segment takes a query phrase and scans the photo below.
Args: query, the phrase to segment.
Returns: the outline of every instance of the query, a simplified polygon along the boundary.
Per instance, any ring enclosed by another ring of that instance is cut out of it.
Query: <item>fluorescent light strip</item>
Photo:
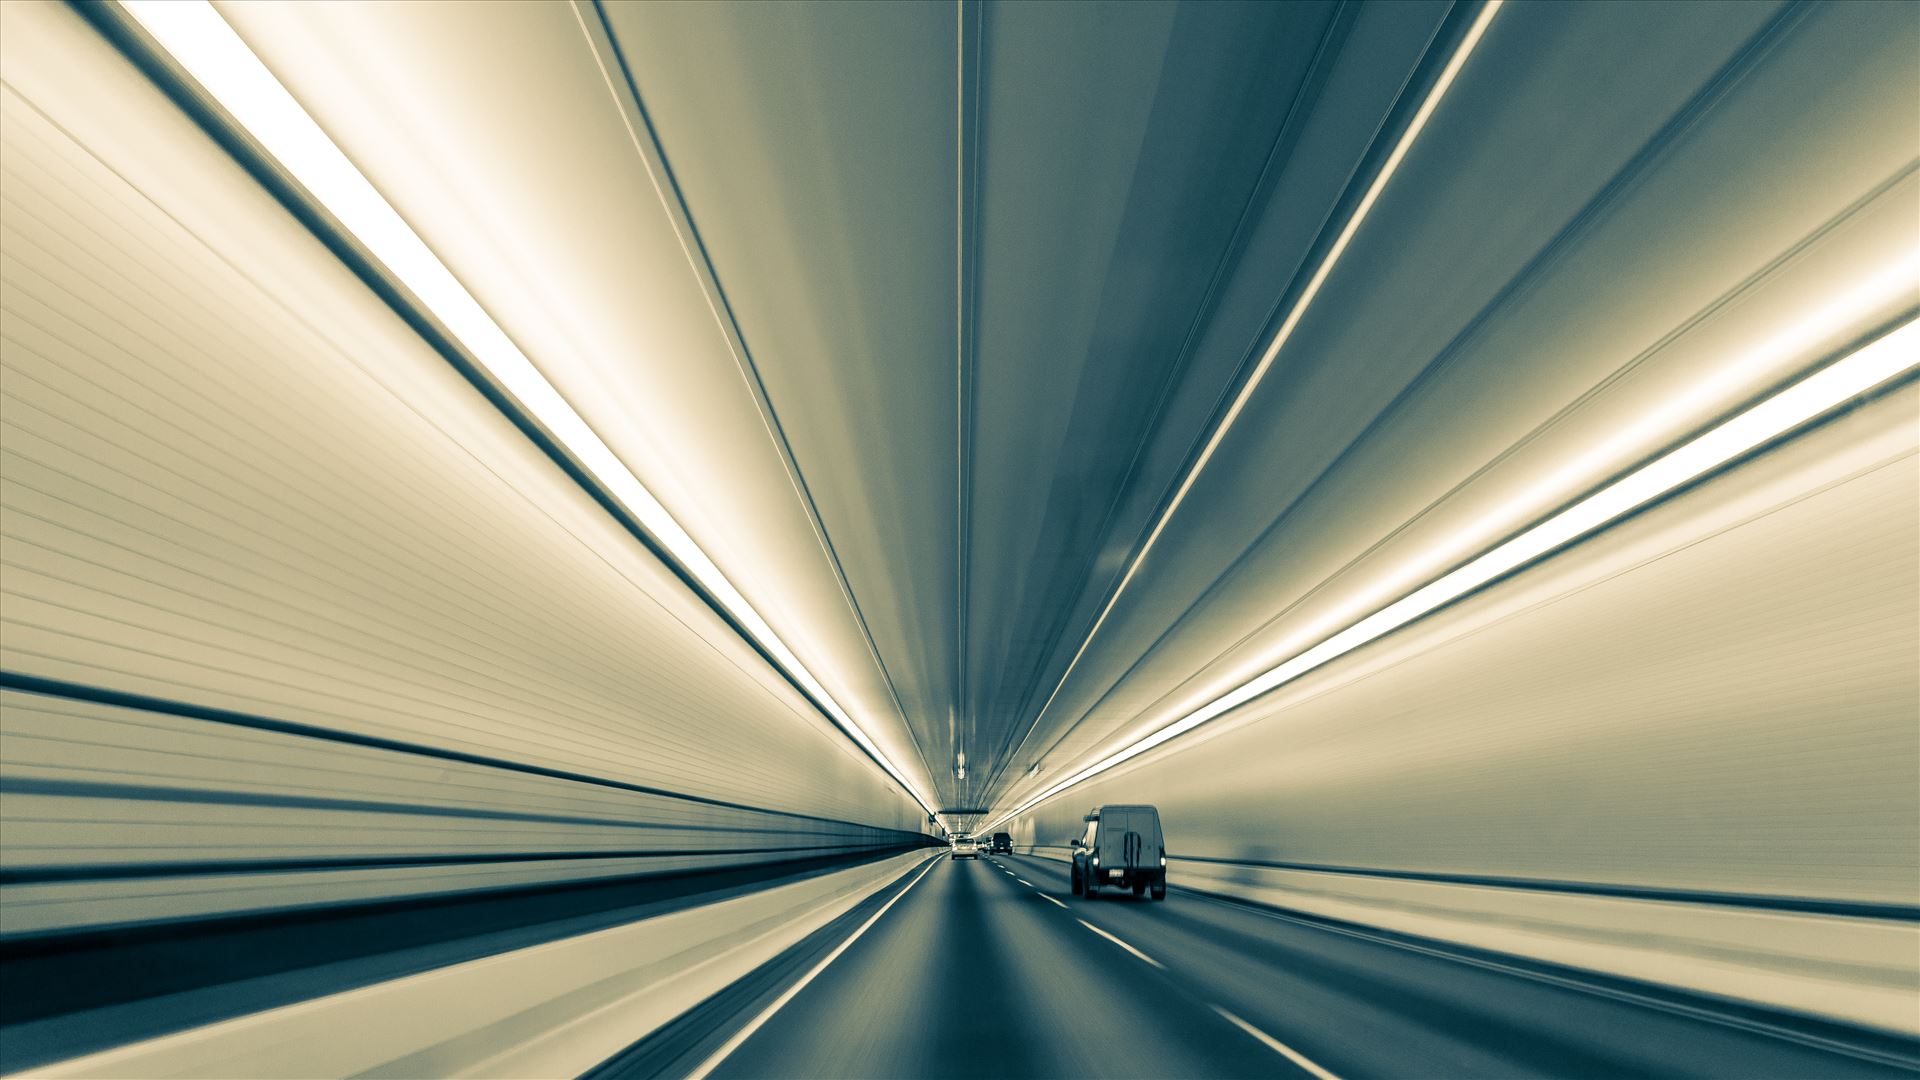
[[[1172,518],[1304,316],[1347,247],[1501,7],[1504,0],[1487,0],[1435,83],[1261,355],[1260,360],[1209,437],[1145,540],[1029,728],[1029,735],[1039,724]]]
[[[680,525],[547,380],[206,0],[120,0],[120,4],[231,116],[444,325],[457,341],[599,482],[854,739],[930,815],[934,807],[850,717]]]
[[[1560,463],[1456,533],[1421,550],[1309,624],[1300,625],[1277,650],[1303,648],[1340,629],[1498,542],[1517,526],[1618,471],[1621,464],[1643,458],[1655,447],[1698,425],[1701,417],[1726,413],[1729,402],[1752,398],[1756,391],[1803,367],[1808,356],[1823,355],[1840,336],[1883,321],[1888,314],[1911,304],[1915,281],[1920,281],[1920,249],[1905,251],[1689,386],[1652,405]]]
[[[1644,466],[1182,718],[1066,777],[981,828],[991,829],[1082,782],[1164,744],[1359,647],[1369,643],[1566,544],[1611,523],[1850,400],[1908,374],[1920,365],[1920,322],[1910,318],[1904,325]]]
[[[1920,281],[1920,248],[1905,250],[1689,386],[1650,407],[1557,466],[1456,533],[1425,548],[1371,581],[1321,616],[1301,625],[1272,647],[1274,657],[1318,642],[1512,534],[1518,523],[1529,520],[1619,470],[1620,463],[1633,461],[1699,423],[1699,418],[1726,412],[1728,402],[1752,397],[1756,389],[1776,381],[1794,367],[1803,369],[1807,357],[1829,351],[1831,343],[1912,304],[1916,281]],[[1124,743],[1149,733],[1138,729],[1111,741]]]

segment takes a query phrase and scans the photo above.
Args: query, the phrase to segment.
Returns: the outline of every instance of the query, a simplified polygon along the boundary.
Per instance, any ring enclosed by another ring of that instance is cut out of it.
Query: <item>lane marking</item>
[[[1114,943],[1141,960],[1160,970],[1166,970],[1163,964],[1120,939],[1083,919],[1075,919],[1083,926],[1100,936]]]
[[[1221,1006],[1209,1004],[1210,1008],[1231,1023],[1319,1080],[1341,1080],[1338,1076],[1262,1031]],[[1162,971],[1168,970],[1163,964],[1123,940],[1085,920],[1075,917],[1080,925],[1120,947],[1137,958]],[[1068,906],[1045,893],[1038,893],[1041,897],[1064,909]]]
[[[776,1013],[796,996],[882,917],[942,860],[937,857],[930,859],[909,884],[889,900],[852,934],[704,1061],[687,1075],[687,1080],[703,1080],[742,1044],[770,1020]]]
[[[1319,1080],[1341,1080],[1337,1075],[1326,1069],[1222,1007],[1208,1004],[1213,1010],[1231,1023]],[[1137,958],[1162,971],[1168,970],[1163,964],[1123,940],[1085,920],[1075,917],[1080,925],[1120,947]],[[1039,893],[1043,898],[1064,909],[1068,906],[1044,893]]]
[[[1320,1080],[1339,1080],[1338,1076],[1302,1055],[1249,1023],[1233,1013],[1217,1005],[1211,1005],[1212,1010],[1228,1021],[1269,1048]]]
[[[1021,884],[1030,888],[1034,887],[1031,883],[1023,879],[1017,877],[1014,879]]]
[[[1912,1070],[1912,1059],[1887,1054],[1810,1034],[1802,1033],[1677,1002],[1666,1001],[1628,991],[1466,955],[1292,916],[1257,905],[1200,893],[1201,898],[1220,906],[1301,926],[1521,978],[1762,1035],[1861,1060]]]

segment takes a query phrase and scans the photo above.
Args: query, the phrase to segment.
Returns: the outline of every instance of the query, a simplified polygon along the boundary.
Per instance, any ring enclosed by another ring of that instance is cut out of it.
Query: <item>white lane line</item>
[[[1317,930],[1400,949],[1466,965],[1695,1019],[1876,1063],[1908,1068],[1905,1058],[1892,1058],[1849,1044],[1675,1002],[1663,1000],[1576,979],[1541,972],[1355,930],[1294,917],[1261,906],[1200,894],[1202,898],[1219,906]]]
[[[1031,883],[1023,879],[1016,877],[1016,880],[1022,885],[1031,888],[1035,887]]]
[[[1288,1060],[1320,1080],[1339,1080],[1337,1075],[1324,1068],[1227,1010],[1217,1005],[1212,1005],[1213,1010],[1228,1021]]]
[[[1100,936],[1119,946],[1137,958],[1161,970],[1167,970],[1161,963],[1120,939],[1083,919],[1075,919],[1083,926]]]
[[[1066,909],[1067,905],[1047,894],[1043,893],[1039,893],[1040,897],[1057,906]]]
[[[943,861],[936,857],[930,860],[909,884],[888,901],[852,934],[696,1068],[687,1075],[687,1080],[703,1080],[733,1052],[757,1031],[867,931],[921,880],[931,868]]]

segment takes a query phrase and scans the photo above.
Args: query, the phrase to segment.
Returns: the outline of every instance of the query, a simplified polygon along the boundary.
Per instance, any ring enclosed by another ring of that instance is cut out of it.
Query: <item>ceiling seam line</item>
[[[932,771],[908,717],[894,679],[883,658],[826,527],[763,382],[732,307],[673,170],[600,0],[573,0],[574,13],[604,78],[656,193],[667,215],[745,386],[824,555],[911,742],[928,772]],[[613,74],[601,53],[603,47],[609,52],[627,90],[624,98],[613,84]],[[580,10],[582,2],[591,2],[600,34],[596,35]],[[624,113],[630,104],[640,122],[638,129]],[[662,185],[656,171],[656,162],[667,183]]]
[[[569,479],[612,518],[835,729],[845,735],[879,771],[917,803],[919,797],[876,756],[860,743],[743,622],[567,449],[547,428],[494,378],[440,320],[216,100],[130,14],[116,5],[69,0],[68,7],[99,33],[377,297]]]
[[[1602,187],[1442,349],[1253,542],[1156,639],[1148,649],[1047,751],[1051,752],[1207,599],[1345,462],[1394,415],[1418,398],[1418,392],[1452,365],[1501,309],[1515,302],[1553,266],[1582,234],[1598,225],[1610,208],[1627,195],[1687,129],[1724,97],[1754,63],[1782,38],[1808,8],[1791,3],[1758,31]],[[1724,294],[1714,300],[1547,420],[1349,561],[1327,579],[1208,661],[1208,667],[1314,596],[1341,575],[1437,508],[1440,504],[1558,424],[1595,395],[1691,328],[1776,272],[1838,225],[1912,173],[1917,166],[1909,164]],[[1177,687],[1148,706],[1149,711],[1177,691]]]
[[[1226,720],[1239,710],[1252,707],[1328,667],[1345,661],[1348,656],[1355,655],[1407,632],[1426,622],[1505,584],[1541,564],[1561,556],[1603,535],[1613,528],[1631,523],[1643,515],[1683,497],[1719,477],[1744,467],[1785,445],[1822,429],[1850,415],[1857,409],[1892,396],[1920,383],[1920,368],[1915,368],[1811,419],[1800,423],[1731,458],[1619,517],[1478,585],[1404,624],[1391,630],[1280,684],[1258,693],[1219,715],[1203,727]],[[1134,758],[1118,763],[1113,767],[1112,776],[1121,776],[1194,746],[1187,738],[1202,727],[1197,728],[1160,744]],[[1845,478],[1827,483],[1816,491],[1798,494],[1787,502],[1756,513],[1728,527],[1733,529],[1760,519],[1855,477],[1868,474],[1889,464],[1914,456],[1914,451],[1908,450],[1895,453],[1874,464],[1863,467]],[[1634,568],[1656,562],[1712,538],[1707,537],[1689,541],[1679,547],[1645,559],[1626,569],[1608,575],[1596,582],[1577,587],[1570,593],[1534,604],[1511,615],[1503,617],[1489,626],[1510,621],[1530,611],[1547,606],[1568,595],[1583,591],[1629,572]],[[1920,317],[1920,307],[1912,307],[1888,322],[1878,324],[1861,339],[1871,341],[1891,334],[1890,326],[1896,329]],[[1056,793],[1039,800],[1022,812],[1028,814],[1079,785],[1075,784]],[[1678,446],[1684,446],[1689,440],[1680,439],[1652,455],[1648,460],[1655,461]],[[1601,489],[1635,470],[1628,469],[1599,485]],[[1567,504],[1546,515],[1546,521],[1566,509]],[[1466,636],[1481,634],[1487,626],[1469,632]],[[1741,409],[1733,409],[1727,415],[1738,415]],[[1767,395],[1761,394],[1756,399],[1764,400]],[[1755,402],[1750,399],[1745,405],[1750,406]],[[1095,778],[1089,775],[1082,783]],[[1371,673],[1360,678],[1372,678]],[[1096,776],[1109,774],[1104,771]]]
[[[956,347],[956,615],[950,722],[951,749],[956,776],[964,748],[976,725],[969,698],[973,478],[973,440],[975,417],[977,296],[975,286],[977,270],[980,44],[984,8],[975,0],[956,0],[956,146],[955,203]],[[957,803],[968,805],[964,787],[956,791]],[[956,778],[959,786],[969,783],[963,778]]]
[[[0,690],[80,702],[199,721],[431,759],[712,806],[799,819],[898,832],[906,831],[841,819],[756,806],[662,788],[573,770],[379,735],[340,729],[259,713],[0,668]]]
[[[1162,419],[1181,375],[1185,372],[1227,280],[1250,239],[1250,223],[1255,216],[1255,203],[1283,170],[1307,116],[1327,81],[1359,11],[1356,0],[1341,0],[1322,33],[1313,58],[1296,89],[1294,97],[1240,211],[1227,246],[1216,263],[1207,288],[1156,397],[1155,405],[1144,426],[1145,434],[1139,441],[1095,531],[1096,543],[1083,562],[1080,578],[1083,591],[1092,577],[1100,539],[1106,536],[1119,510],[1127,484],[1138,471],[1146,443]],[[1036,714],[1018,741],[1006,752],[993,780],[994,785],[1025,748],[1037,727],[1042,714]],[[1043,657],[1052,655],[1068,630],[1065,618],[1051,632]],[[1036,693],[1043,670],[1023,695],[1016,715],[1024,715]],[[1238,381],[1241,368],[1235,371],[1221,397]]]
[[[1269,329],[1288,307],[1288,298],[1298,298],[1304,268],[1313,263],[1315,255],[1330,249],[1329,230],[1343,210],[1359,204],[1355,184],[1386,148],[1383,136],[1392,126],[1393,120],[1410,104],[1407,91],[1435,58],[1434,45],[1443,38],[1462,0],[1456,0],[1449,14],[1437,25],[1419,60],[1380,119],[1360,158],[1353,166],[1294,273],[1249,344],[1238,366],[1217,395],[1206,422],[1190,441],[1174,480],[1162,493],[1146,528],[1129,549],[1130,555],[1088,633],[1035,719],[1036,728],[1091,643],[1172,514],[1168,512],[1199,473],[1193,466],[1200,461],[1213,435],[1222,430],[1221,419],[1231,412],[1231,403],[1241,396],[1258,365],[1262,341],[1269,340]]]
[[[1353,224],[1355,211],[1368,203],[1366,191],[1380,184],[1384,171],[1395,163],[1395,150],[1418,120],[1434,87],[1441,85],[1460,43],[1467,40],[1475,23],[1504,0],[1477,0],[1471,16],[1462,13],[1470,0],[1453,0],[1447,13],[1435,25],[1420,54],[1377,121],[1361,155],[1356,160],[1287,283],[1253,337],[1234,372],[1218,394],[1205,422],[1190,442],[1174,479],[1156,502],[1149,526],[1129,549],[1131,553],[1093,624],[1033,721],[1035,730],[1085,653],[1206,463],[1267,367],[1261,360],[1297,308],[1305,316],[1299,300],[1313,289],[1318,270],[1308,273],[1307,266],[1325,266],[1327,253],[1339,250],[1338,236]],[[1053,743],[1054,747],[1072,731],[1069,727]],[[1342,219],[1348,223],[1331,232]]]
[[[1637,569],[1669,557],[1678,552],[1692,547],[1737,528],[1747,525],[1847,482],[1870,473],[1905,458],[1915,456],[1916,450],[1907,450],[1898,452],[1853,472],[1844,477],[1824,484],[1815,490],[1798,494],[1786,501],[1745,517],[1707,536],[1692,539],[1677,547],[1635,562],[1632,566],[1566,592],[1527,606],[1484,626],[1470,631],[1458,638],[1448,639],[1429,648],[1439,648],[1482,633],[1491,628],[1545,607],[1574,594],[1585,591]],[[1812,422],[1803,428],[1782,436],[1727,466],[1730,471],[1750,461],[1760,458],[1780,445],[1811,433],[1847,415],[1847,410],[1841,408],[1826,417]],[[1698,481],[1676,490],[1626,516],[1609,523],[1601,532],[1619,526],[1628,524],[1643,514],[1654,510],[1692,491],[1713,477],[1703,477]],[[1489,582],[1479,590],[1466,594],[1428,614],[1436,616],[1508,581],[1539,563],[1535,562],[1516,569],[1503,577]],[[1170,741],[1162,747],[1141,756],[1120,769],[1121,774],[1130,770],[1137,763],[1149,763],[1168,747],[1173,748],[1173,753],[1185,747],[1183,740],[1177,739]],[[1915,380],[1910,376],[1868,396],[1867,400],[1872,401],[1897,393]],[[1376,643],[1389,640],[1403,630],[1410,629],[1427,619],[1424,615],[1421,620],[1416,621],[1354,651],[1354,655]],[[1286,686],[1280,686],[1245,703],[1241,708],[1250,707],[1273,694],[1280,694]],[[1388,670],[1412,661],[1408,659],[1395,662],[1382,670]],[[1549,560],[1562,552],[1557,551],[1544,556],[1539,561]],[[1672,449],[1671,445],[1651,456],[1656,459],[1662,453]],[[1308,700],[1333,691],[1316,691]],[[1570,549],[1585,541],[1575,541],[1562,551]],[[1361,679],[1374,678],[1375,672],[1357,677]],[[1546,515],[1550,517],[1564,508],[1564,505]],[[1613,479],[1632,471],[1628,469],[1616,475]],[[1231,714],[1233,710],[1221,717],[1222,722]],[[1328,668],[1340,661],[1329,661]],[[1160,701],[1166,700],[1169,695],[1163,695]],[[1598,532],[1592,535],[1597,538],[1602,533]],[[1736,414],[1741,410],[1735,409],[1730,412]],[[1340,687],[1352,684],[1343,682]],[[1250,721],[1256,723],[1266,718]],[[1675,444],[1684,443],[1684,438]],[[1291,682],[1285,685],[1295,685]]]
[[[729,665],[749,676],[759,690],[773,697],[773,692],[756,674],[751,672],[738,661],[721,653],[716,644],[670,609],[659,599],[646,591],[624,571],[615,566],[604,553],[596,552],[587,541],[568,526],[563,525],[547,510],[534,505],[534,510],[551,521],[612,571],[635,586],[639,595],[698,638],[707,649],[724,658]],[[570,460],[561,460],[548,451],[549,458],[561,468],[562,472],[585,490],[588,496],[608,510],[619,524],[638,539],[643,547],[665,565],[671,574],[690,586],[694,598],[712,609],[714,604],[696,583],[689,581],[684,569],[657,548],[654,542],[636,522],[629,522],[622,516],[622,512],[607,506],[607,501],[600,492],[576,475]],[[393,299],[382,291],[382,287],[369,281],[354,260],[365,256],[354,254],[343,254],[331,238],[321,235],[319,228],[306,221],[301,212],[295,211],[283,200],[282,205],[298,220],[308,227],[319,241],[331,251],[384,302],[430,347],[444,359],[448,359],[439,340],[434,335],[441,332],[429,323],[415,323],[414,318],[394,305],[400,302]],[[421,415],[415,406],[400,396],[361,364],[336,344],[321,330],[276,302],[276,306],[292,319],[316,335],[316,339],[326,344],[328,348],[339,354],[369,379],[370,383],[396,399],[400,405],[416,415]],[[770,666],[779,677],[795,689],[808,704],[813,705],[832,725],[832,719],[763,648],[740,627],[734,624],[730,616],[722,610],[714,609],[728,626],[745,639],[751,650]],[[261,290],[263,296],[267,295],[263,286],[208,247],[203,239],[161,208],[160,211],[166,219],[184,230],[224,265],[232,269],[251,285]],[[509,420],[539,448],[547,450],[539,437],[529,432],[519,418],[509,413],[495,401],[489,388],[475,383],[476,387],[488,401],[507,414]],[[470,450],[456,442],[435,422],[428,421],[435,431],[446,438],[464,454],[477,463],[487,474],[504,483],[503,479],[493,467],[483,462]],[[40,111],[37,105],[22,98],[26,105],[71,140],[72,135]],[[257,180],[261,179],[251,165],[239,159],[236,155],[235,160]],[[449,359],[449,363],[472,383],[472,376],[466,374],[458,362]],[[533,505],[530,499],[523,493],[509,487],[519,499]],[[259,181],[278,199],[279,194],[272,184]],[[781,707],[790,711],[795,711],[790,703],[781,701]],[[76,141],[75,145],[91,156],[92,151]],[[114,172],[115,177],[126,183],[125,178]],[[854,748],[864,754],[864,750],[856,743]]]

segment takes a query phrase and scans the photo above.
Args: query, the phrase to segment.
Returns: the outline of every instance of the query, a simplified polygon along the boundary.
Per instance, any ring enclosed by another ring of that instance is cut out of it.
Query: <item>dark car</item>
[[[1090,899],[1096,897],[1101,888],[1112,886],[1131,889],[1136,897],[1150,892],[1153,901],[1166,899],[1166,862],[1164,842],[1156,807],[1148,805],[1111,805],[1097,808],[1085,817],[1085,833],[1072,841],[1072,892]]]
[[[990,854],[1012,854],[1011,834],[1004,832],[998,832],[993,834],[990,840],[988,849]]]

